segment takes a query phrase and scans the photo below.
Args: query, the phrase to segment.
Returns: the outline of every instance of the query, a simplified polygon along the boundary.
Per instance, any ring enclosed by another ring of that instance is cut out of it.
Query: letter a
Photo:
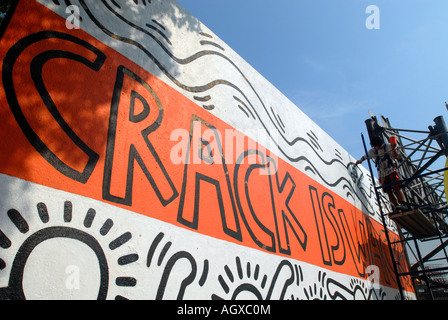
[[[380,11],[377,5],[369,5],[366,9],[366,14],[370,14],[371,15],[367,17],[365,24],[367,29],[371,30],[374,29],[380,29]]]

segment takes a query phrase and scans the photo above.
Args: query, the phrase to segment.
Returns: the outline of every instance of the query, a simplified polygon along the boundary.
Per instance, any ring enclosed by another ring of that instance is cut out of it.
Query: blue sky
[[[179,0],[177,1],[208,27],[310,117],[355,158],[359,158],[364,152],[362,145],[361,132],[367,137],[364,121],[369,117],[368,111],[388,117],[394,127],[399,128],[426,130],[436,116],[443,115],[448,123],[448,114],[444,105],[448,98],[448,0],[442,0],[260,0]],[[379,29],[368,29],[365,24],[370,15],[365,9],[370,5],[375,5],[379,10]]]

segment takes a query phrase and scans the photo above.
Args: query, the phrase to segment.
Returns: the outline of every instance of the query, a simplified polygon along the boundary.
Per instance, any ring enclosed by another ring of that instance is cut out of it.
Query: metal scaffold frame
[[[401,283],[401,278],[407,276],[412,278],[418,299],[448,299],[448,239],[448,208],[445,190],[445,175],[448,175],[446,158],[448,154],[448,130],[442,116],[435,117],[433,126],[429,126],[427,130],[414,130],[393,128],[387,118],[381,117],[381,122],[370,112],[370,118],[365,121],[370,140],[376,136],[381,137],[384,142],[389,142],[391,137],[396,137],[398,142],[398,151],[397,167],[400,178],[399,184],[405,195],[409,208],[404,211],[394,211],[391,207],[388,200],[381,191],[386,185],[380,186],[372,179],[393,264],[402,299],[405,299]],[[396,246],[402,246],[410,267],[408,272],[399,272],[397,264],[399,258],[394,255]],[[395,222],[400,237],[400,241],[390,242],[387,219],[391,219]],[[368,163],[371,176],[374,177],[370,158]],[[367,157],[368,152],[363,134],[361,135]],[[394,186],[393,183],[386,186]]]

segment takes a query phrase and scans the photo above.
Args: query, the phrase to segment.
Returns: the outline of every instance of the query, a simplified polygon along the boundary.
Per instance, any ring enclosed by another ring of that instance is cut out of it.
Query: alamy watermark
[[[365,25],[367,29],[372,30],[376,30],[380,29],[380,10],[378,6],[374,5],[370,5],[366,8],[365,12],[368,16],[365,21]],[[78,6],[74,5],[69,5],[66,9],[65,13],[69,15],[66,19],[66,25],[67,29],[80,29],[80,10]]]
[[[376,265],[368,265],[366,269],[366,274],[368,274],[367,281],[369,281],[368,288],[377,290],[380,289],[380,268]]]
[[[66,267],[65,272],[66,275],[65,284],[66,289],[71,290],[79,290],[80,288],[80,268],[74,265],[70,265]]]
[[[70,30],[73,29],[80,29],[80,10],[78,6],[74,5],[71,5],[66,8],[65,12],[69,15],[66,19],[66,28]]]
[[[198,121],[194,121],[190,131],[180,128],[173,130],[170,135],[170,141],[176,142],[172,147],[170,151],[170,159],[172,163],[176,165],[183,164],[197,164],[210,165],[214,164],[223,165],[240,165],[245,164],[254,165],[258,165],[260,169],[260,175],[271,175],[276,173],[278,162],[278,156],[269,150],[276,150],[278,143],[278,134],[268,133],[264,130],[253,130],[249,129],[243,134],[234,129],[226,129],[222,131],[215,128],[205,125]],[[262,142],[263,146],[259,143]]]
[[[376,30],[380,29],[380,10],[378,6],[374,5],[369,5],[366,9],[365,13],[369,15],[366,20],[365,23],[366,28],[370,30]]]

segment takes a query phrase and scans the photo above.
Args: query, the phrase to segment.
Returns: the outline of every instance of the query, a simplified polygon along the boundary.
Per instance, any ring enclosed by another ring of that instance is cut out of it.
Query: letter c
[[[78,61],[94,71],[99,71],[107,57],[99,50],[87,42],[74,36],[64,33],[53,31],[43,31],[25,36],[9,49],[3,62],[3,71],[2,78],[6,96],[11,110],[18,124],[28,140],[46,161],[63,174],[72,179],[82,183],[87,182],[100,156],[90,148],[79,138],[62,117],[46,88],[42,76],[42,70],[45,63],[53,59],[60,58]],[[32,80],[47,110],[58,124],[58,132],[50,137],[55,139],[68,138],[79,150],[87,158],[83,170],[76,169],[66,163],[51,150],[29,123],[35,117],[37,112],[24,112],[24,106],[20,105],[15,88],[14,82],[15,78],[13,72],[14,67],[16,63],[27,48],[41,41],[50,40],[54,40],[46,46],[46,50],[36,55],[31,61],[29,66],[26,70],[30,70]],[[78,51],[83,49],[83,56],[60,48],[67,48],[67,43]]]

